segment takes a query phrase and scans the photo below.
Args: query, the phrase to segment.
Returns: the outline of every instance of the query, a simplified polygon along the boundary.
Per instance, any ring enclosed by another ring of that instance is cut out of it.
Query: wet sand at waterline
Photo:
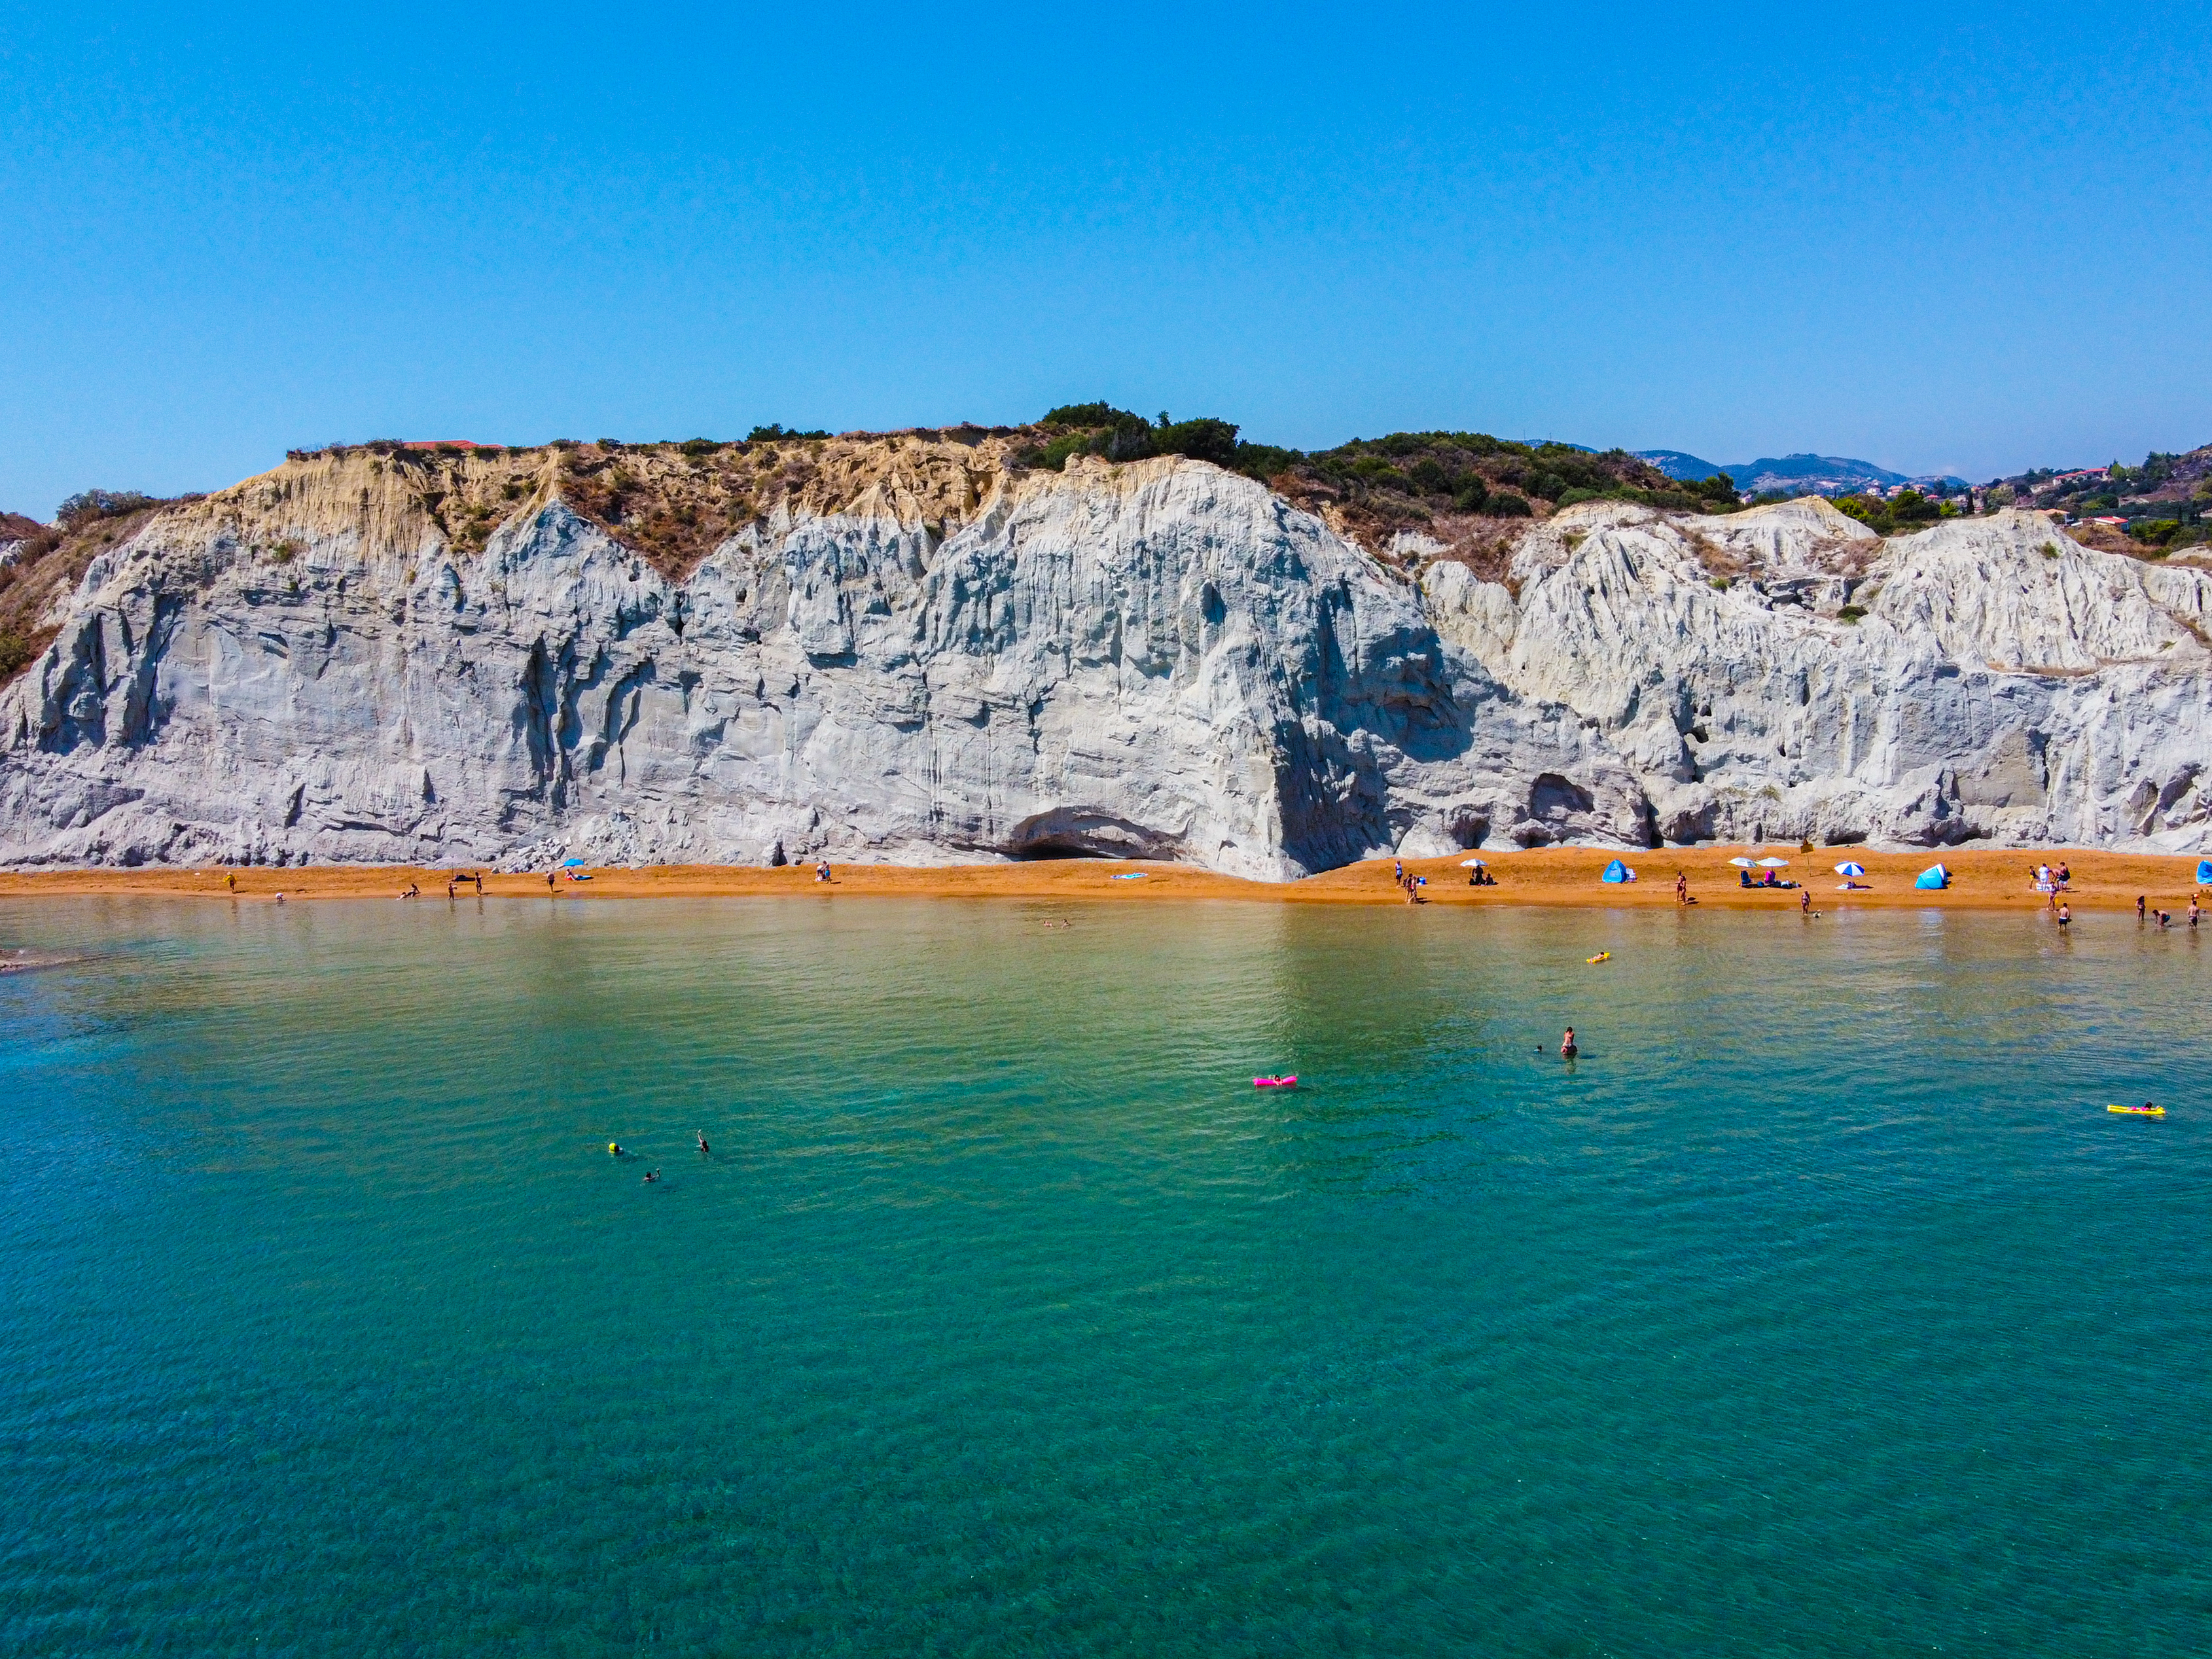
[[[1405,869],[1429,878],[1424,896],[1431,905],[1644,906],[1673,904],[1675,872],[1684,872],[1701,907],[1798,908],[1798,890],[1742,890],[1731,856],[1787,857],[1778,875],[1809,887],[1815,907],[2037,908],[2049,902],[2029,884],[2037,863],[2069,864],[2073,881],[2065,899],[2077,911],[2131,910],[2139,894],[2154,908],[2186,908],[2197,858],[2067,849],[1987,849],[1891,852],[1826,847],[1808,854],[1778,847],[1641,850],[1585,847],[1498,851],[1406,861]],[[558,881],[559,899],[766,896],[868,896],[1148,901],[1195,898],[1265,902],[1405,904],[1389,860],[1368,860],[1297,882],[1267,884],[1152,860],[1073,859],[923,867],[832,861],[833,881],[817,883],[811,863],[779,868],[684,865],[586,870],[587,882]],[[396,897],[412,882],[424,902],[443,902],[448,871],[426,868],[338,866],[283,868],[149,868],[0,872],[0,896],[117,895],[234,896],[244,900]],[[548,898],[544,871],[484,875],[486,896]],[[1869,891],[1843,892],[1832,867],[1851,859],[1864,865]],[[1914,890],[1913,878],[1939,860],[1953,872],[1953,887],[1942,891]],[[1616,855],[1638,872],[1634,884],[1602,884],[1599,876]],[[1498,884],[1471,889],[1462,858],[1483,857]]]

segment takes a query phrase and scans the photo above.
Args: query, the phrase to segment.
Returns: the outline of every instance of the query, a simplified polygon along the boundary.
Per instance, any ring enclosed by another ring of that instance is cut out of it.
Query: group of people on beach
[[[1394,860],[1395,882],[1404,890],[1408,904],[1417,904],[1427,902],[1422,890],[1427,884],[1426,878],[1407,872],[1401,860]]]
[[[449,872],[446,892],[450,902],[456,897],[460,884],[472,882],[476,896],[482,897],[484,891],[483,873],[479,871],[472,872]],[[398,896],[404,900],[421,897],[420,885],[410,880],[409,886]]]

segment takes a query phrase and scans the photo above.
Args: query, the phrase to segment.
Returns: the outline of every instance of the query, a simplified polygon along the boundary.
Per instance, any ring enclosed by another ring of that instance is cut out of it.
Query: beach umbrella
[[[1758,860],[1758,867],[1769,868],[1786,867],[1790,860],[1778,857],[1770,857]]]
[[[563,860],[560,867],[566,869],[570,868],[580,868],[584,866],[586,861],[580,858],[572,857]]]
[[[1486,867],[1485,861],[1479,858],[1472,858],[1460,861],[1460,867],[1479,868]]]
[[[1750,858],[1743,856],[1738,856],[1729,859],[1728,863],[1732,866],[1747,868],[1753,866],[1753,861]]]
[[[1856,861],[1847,861],[1835,866],[1835,873],[1849,878],[1856,878],[1865,875],[1866,872],[1863,866]]]

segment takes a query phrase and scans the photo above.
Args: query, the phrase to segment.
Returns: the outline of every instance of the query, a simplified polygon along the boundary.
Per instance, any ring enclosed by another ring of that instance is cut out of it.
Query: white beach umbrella
[[[1460,867],[1486,867],[1484,860],[1479,858],[1470,858],[1460,861]]]
[[[1848,878],[1856,878],[1863,876],[1866,872],[1863,866],[1856,861],[1847,861],[1835,866],[1835,873]]]
[[[1779,868],[1787,866],[1789,860],[1778,857],[1769,857],[1758,860],[1758,867],[1769,868]]]
[[[1750,858],[1743,856],[1736,856],[1728,860],[1729,865],[1746,868],[1752,867],[1753,861]]]

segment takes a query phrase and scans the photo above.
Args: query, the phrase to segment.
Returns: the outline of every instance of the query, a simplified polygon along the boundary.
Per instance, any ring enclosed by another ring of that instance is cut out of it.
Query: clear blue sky
[[[757,421],[843,428],[1020,420],[1076,398],[1237,420],[1249,437],[1311,447],[1399,428],[1449,427],[1692,452],[1723,462],[1803,448],[1972,477],[2212,442],[2212,6],[2001,6],[898,7],[21,6],[0,2],[0,505],[42,515],[76,488],[213,488],[277,462],[286,447],[383,434],[501,440],[739,434]]]

